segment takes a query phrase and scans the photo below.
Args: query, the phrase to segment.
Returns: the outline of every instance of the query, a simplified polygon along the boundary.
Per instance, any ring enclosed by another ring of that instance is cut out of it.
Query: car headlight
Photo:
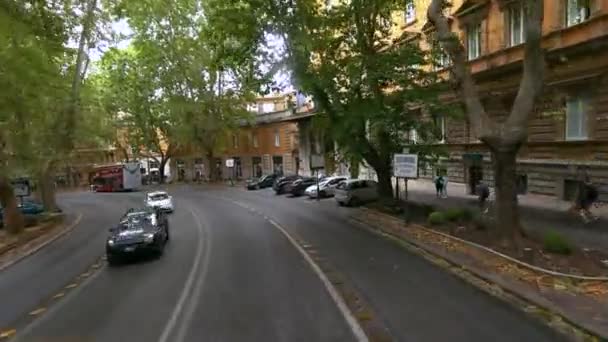
[[[154,240],[154,234],[150,233],[146,234],[144,234],[144,243],[152,243]]]
[[[115,243],[116,242],[112,239],[108,239],[107,243],[109,246],[113,246]]]

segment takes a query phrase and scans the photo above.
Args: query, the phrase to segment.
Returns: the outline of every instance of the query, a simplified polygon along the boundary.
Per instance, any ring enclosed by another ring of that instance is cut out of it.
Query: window
[[[586,98],[578,96],[574,96],[567,99],[566,106],[566,140],[583,140],[587,138],[587,116],[588,102]]]
[[[566,21],[565,23],[567,27],[575,25],[582,22],[586,20],[590,17],[591,11],[591,0],[566,0],[565,17]]]
[[[413,23],[416,19],[416,12],[415,5],[413,1],[414,0],[411,0],[406,3],[405,16],[405,20],[406,24]]]
[[[274,112],[275,111],[275,107],[274,103],[263,103],[263,112],[266,113]]]
[[[259,146],[258,138],[256,133],[253,133],[252,136],[252,144],[254,148],[258,148]]]
[[[275,130],[274,135],[274,143],[275,147],[279,147],[280,145],[280,137],[279,130]]]
[[[408,135],[410,144],[416,144],[418,139],[417,130],[414,128],[410,129],[410,130]]]
[[[525,42],[525,20],[526,16],[524,7],[522,1],[514,6],[509,7],[508,13],[509,23],[509,42],[510,46],[515,46],[521,44]]]
[[[233,133],[232,140],[233,144],[233,148],[238,148],[239,143],[238,140],[238,135],[234,134]]]
[[[445,143],[446,138],[447,134],[447,125],[445,116],[441,115],[439,115],[435,117],[435,126],[437,130],[438,135],[437,136],[439,143]]]
[[[467,30],[467,49],[468,59],[471,60],[478,58],[481,54],[481,23],[469,26]]]
[[[438,47],[434,55],[434,67],[435,71],[443,69],[449,67],[451,63],[451,60],[448,54],[444,51],[439,48]]]

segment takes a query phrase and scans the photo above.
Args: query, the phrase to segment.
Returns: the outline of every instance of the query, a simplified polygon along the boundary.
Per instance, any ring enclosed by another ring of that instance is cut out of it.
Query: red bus
[[[106,192],[129,191],[137,190],[142,184],[141,166],[139,162],[129,162],[125,163],[121,163],[96,167],[89,175],[93,191],[100,192]]]

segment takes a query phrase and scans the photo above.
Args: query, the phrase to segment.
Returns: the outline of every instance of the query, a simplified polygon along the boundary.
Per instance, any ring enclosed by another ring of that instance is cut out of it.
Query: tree
[[[432,124],[419,120],[422,115],[432,115],[447,110],[436,100],[442,87],[435,74],[421,67],[430,63],[429,54],[424,52],[414,43],[408,43],[406,37],[399,42],[392,40],[393,13],[405,10],[403,1],[391,0],[354,0],[326,10],[318,8],[317,1],[299,1],[292,6],[277,5],[275,9],[279,30],[285,35],[296,85],[311,95],[329,121],[329,131],[344,154],[355,160],[362,159],[375,170],[378,178],[380,195],[386,198],[392,197],[392,156],[412,143],[405,132],[416,129],[421,140],[433,140]]]
[[[544,0],[532,0],[523,2],[526,13],[526,40],[523,64],[523,74],[515,100],[506,121],[500,124],[490,117],[484,108],[468,65],[463,45],[451,30],[447,20],[442,11],[447,5],[447,1],[433,0],[428,10],[428,18],[436,28],[438,40],[453,62],[451,73],[454,80],[455,88],[465,108],[468,121],[475,136],[489,147],[492,155],[496,190],[496,206],[497,210],[496,225],[503,238],[507,240],[516,241],[522,233],[518,212],[516,178],[516,156],[521,146],[527,139],[529,118],[542,91],[545,65],[544,54],[541,44]]]
[[[160,133],[168,141],[169,149],[173,146],[195,146],[203,150],[210,160],[210,174],[215,176],[213,159],[227,133],[247,119],[246,105],[262,82],[258,68],[258,42],[263,33],[259,29],[255,12],[244,2],[234,2],[182,0],[175,4],[159,0],[152,0],[145,3],[125,1],[119,3],[115,11],[126,18],[135,32],[127,65],[113,61],[106,64],[114,68],[121,64],[122,71],[116,71],[110,82],[119,89],[115,94],[125,97],[128,105],[123,107],[132,123],[128,127],[138,132],[139,139],[133,139],[135,144],[158,145],[154,140]],[[240,25],[233,25],[237,19]]]
[[[100,85],[105,111],[115,118],[117,132],[124,132],[124,136],[115,138],[126,140],[125,142],[117,142],[123,149],[128,147],[121,144],[126,143],[136,156],[154,159],[159,165],[160,180],[164,181],[164,172],[166,163],[175,154],[178,145],[174,136],[174,119],[170,116],[175,113],[165,104],[163,85],[160,81],[159,71],[162,66],[160,61],[141,44],[137,43],[125,50],[121,50],[114,48],[105,53],[99,64],[100,70],[95,76]],[[127,158],[129,153],[124,153]]]
[[[62,63],[65,50],[63,45],[67,38],[65,18],[60,15],[60,4],[28,0],[26,1],[5,1],[0,4],[0,76],[0,86],[3,90],[0,95],[0,203],[4,208],[5,223],[11,233],[19,233],[23,227],[23,219],[17,209],[16,202],[10,181],[10,177],[27,169],[27,163],[33,161],[35,154],[30,148],[33,134],[43,120],[46,110],[55,107],[54,95],[62,90]]]

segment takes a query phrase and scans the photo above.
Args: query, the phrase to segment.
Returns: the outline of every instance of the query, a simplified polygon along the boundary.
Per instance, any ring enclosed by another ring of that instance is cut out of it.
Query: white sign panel
[[[226,167],[230,168],[234,167],[234,159],[227,159],[226,162]]]
[[[395,177],[408,178],[417,178],[418,174],[418,154],[395,154],[394,157],[394,165],[393,163],[394,175]]]

